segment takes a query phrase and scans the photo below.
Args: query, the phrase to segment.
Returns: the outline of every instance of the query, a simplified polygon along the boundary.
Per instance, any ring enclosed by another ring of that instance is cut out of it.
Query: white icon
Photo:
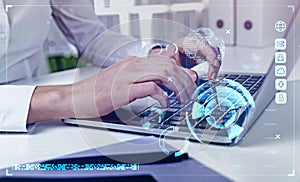
[[[286,63],[286,53],[284,52],[276,52],[275,55],[275,62],[278,63]]]
[[[285,79],[276,79],[275,82],[275,86],[276,90],[281,90],[282,91],[287,89],[287,80]]]
[[[286,66],[284,65],[279,65],[275,66],[275,76],[278,77],[285,77],[286,75]]]
[[[278,50],[285,50],[286,48],[286,39],[282,38],[279,38],[275,39],[275,49]]]
[[[276,93],[275,98],[275,103],[278,104],[286,104],[287,102],[287,94],[284,92],[278,92],[280,93]]]
[[[284,32],[286,30],[287,26],[285,22],[283,21],[277,21],[275,24],[275,30],[278,32]]]
[[[229,34],[230,36],[231,32],[231,29],[226,29],[225,32],[225,34]]]

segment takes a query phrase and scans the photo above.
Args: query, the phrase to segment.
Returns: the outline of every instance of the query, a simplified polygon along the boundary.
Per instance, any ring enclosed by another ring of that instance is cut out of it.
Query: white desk
[[[263,114],[251,130],[245,140],[238,145],[232,147],[211,145],[205,146],[198,143],[191,143],[188,150],[189,154],[200,162],[222,174],[236,181],[300,181],[300,176],[288,177],[288,173],[293,173],[293,169],[299,174],[300,169],[299,165],[294,169],[294,156],[291,156],[291,150],[295,149],[295,152],[300,152],[299,131],[297,137],[293,140],[294,136],[292,135],[293,121],[287,119],[292,112],[287,109],[291,106],[280,108],[282,112],[273,112],[279,107],[272,103],[268,108],[270,109]],[[104,130],[99,130],[86,128],[84,129],[66,125],[59,121],[49,121],[37,124],[33,134],[0,134],[0,168],[10,167],[13,164],[27,163],[52,158],[63,155],[80,151],[98,146],[102,146],[141,137],[141,135],[128,134],[119,132],[108,132]],[[90,71],[86,68],[77,71],[73,70],[53,74],[50,76],[45,76],[35,79],[33,83],[43,85],[57,83],[70,83],[74,81],[74,73],[86,77],[98,70],[94,68]],[[293,98],[290,93],[290,100],[294,100],[296,104],[300,103],[299,97]],[[297,128],[299,128],[300,115],[298,111],[296,118],[297,124]],[[282,139],[276,140],[272,139],[276,134],[280,134]],[[298,81],[296,89],[300,90],[300,85]],[[269,176],[270,172],[275,176]],[[201,179],[201,173],[198,178]],[[271,125],[275,122],[277,124]]]

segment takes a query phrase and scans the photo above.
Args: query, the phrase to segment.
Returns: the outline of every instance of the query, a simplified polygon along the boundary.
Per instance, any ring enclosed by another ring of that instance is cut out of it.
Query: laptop
[[[101,118],[81,119],[72,118],[62,120],[67,124],[98,128],[143,134],[149,135],[153,135],[161,137],[168,134],[168,137],[172,137],[192,140],[216,144],[227,145],[235,145],[244,138],[250,129],[276,95],[275,83],[276,78],[275,71],[276,64],[274,58],[266,74],[238,73],[225,73],[218,76],[222,79],[232,80],[240,84],[250,93],[255,103],[255,110],[250,120],[246,121],[245,117],[240,117],[232,125],[224,127],[217,127],[202,118],[203,122],[195,126],[191,126],[185,113],[191,112],[195,103],[192,101],[183,105],[177,101],[175,94],[169,93],[170,108],[160,108],[156,103],[145,105],[144,101],[134,102],[129,105]],[[290,60],[285,63],[286,70],[287,77],[292,70],[299,55],[296,51],[297,46],[300,45],[299,37],[296,37],[296,29],[300,27],[300,16],[299,11],[295,8],[294,17],[286,31],[285,36],[288,48],[285,51]],[[198,87],[206,81],[202,79],[197,79]],[[138,108],[138,111],[133,112],[134,108]],[[274,53],[276,52],[274,48]]]

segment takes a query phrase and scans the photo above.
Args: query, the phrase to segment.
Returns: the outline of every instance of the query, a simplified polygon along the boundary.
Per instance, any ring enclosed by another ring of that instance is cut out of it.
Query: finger
[[[184,73],[183,81],[185,82],[185,90],[188,98],[191,98],[196,88],[197,87],[195,83],[198,77],[197,73],[194,71],[189,69],[183,68],[181,68]]]
[[[219,60],[217,58],[215,54],[215,56],[209,55],[206,57],[208,62],[209,62],[208,75],[209,79],[214,79],[216,78],[220,68],[221,64]],[[211,54],[213,53],[208,53]]]
[[[194,77],[195,81],[197,76],[194,71],[186,69],[185,69],[182,67],[175,64],[175,62],[174,60],[172,64],[166,67],[171,68],[173,67],[174,68],[168,71],[170,71],[169,75],[171,75],[171,80],[169,76],[168,81],[170,81],[175,85],[179,93],[175,93],[180,97],[179,101],[181,102],[185,102],[189,100],[194,92],[195,88],[196,90],[196,85],[192,78],[193,77]]]
[[[179,39],[175,42],[178,47],[179,51],[185,52],[183,50],[183,42],[186,37],[184,37]]]
[[[151,51],[151,54],[148,54],[153,57],[158,56],[158,57],[161,56],[171,59],[174,59],[178,65],[181,65],[180,57],[178,48],[176,44],[168,45],[170,44],[168,44],[165,49],[161,50],[159,49],[155,49]],[[159,54],[157,53],[158,51],[159,53]]]
[[[148,56],[154,56],[161,55],[163,51],[163,48],[154,48],[156,49],[152,49],[149,53]]]
[[[177,96],[179,96],[178,100],[182,103],[186,102],[190,99],[196,88],[196,86],[190,75],[186,72],[184,68],[177,66],[179,68],[175,74],[173,72],[173,75],[169,81],[173,82],[173,83],[176,87],[178,91]],[[191,71],[189,71],[190,74],[195,74]]]
[[[131,80],[135,83],[148,82],[153,81],[165,86],[165,87],[177,94],[179,102],[184,102],[188,100],[192,94],[195,88],[194,83],[188,74],[177,65],[174,60],[167,59],[160,57],[156,57],[154,58],[140,59],[130,62],[131,64],[126,65],[129,69],[134,68],[135,71],[134,74],[123,73],[132,78],[128,79]],[[150,61],[154,59],[159,59],[159,61]],[[126,68],[122,70],[127,70]]]
[[[178,97],[177,99],[182,103],[187,102],[189,98],[189,97],[188,93],[186,89],[187,87],[185,83],[185,79],[184,76],[186,75],[183,75],[179,77],[178,76],[182,74],[175,74],[177,75],[173,75],[167,78],[169,79],[167,81],[174,85],[176,89],[176,92],[175,92]]]
[[[149,96],[150,96],[159,102],[161,106],[166,107],[170,106],[169,105],[168,97],[165,93],[158,85],[153,82],[145,82],[141,83],[138,83],[133,85],[130,92],[129,97],[130,102],[134,101],[135,99],[142,98]]]
[[[184,90],[184,85],[175,77],[174,76],[170,76],[168,77],[152,73],[148,74],[149,73],[145,74],[138,79],[136,81],[134,84],[137,84],[145,82],[150,82],[152,81],[164,86],[168,89],[172,91],[178,96],[178,100],[181,102],[185,102],[187,99],[187,94],[184,92],[181,91]]]
[[[169,46],[169,51],[167,52],[173,52],[172,57],[169,58],[173,58],[176,62],[178,65],[182,65],[182,60],[180,58],[180,53],[183,54],[184,54],[183,43],[184,38],[181,38],[177,40],[173,45]]]
[[[124,62],[133,61],[133,60],[139,58],[134,56],[133,56],[129,56],[124,58],[120,61]]]
[[[208,74],[209,79],[215,79],[217,76],[219,69],[221,65],[221,63],[217,58],[217,53],[213,50],[216,48],[211,47],[207,41],[203,41],[204,45],[203,49],[201,49],[200,48],[199,53],[203,55],[208,63],[209,63]]]
[[[177,64],[180,65],[181,65],[180,52],[178,47],[177,44],[172,44],[174,45],[170,45],[166,47],[166,51],[168,55],[169,58],[174,59]]]
[[[176,44],[170,44],[172,45],[168,44],[165,49],[165,54],[169,56],[169,58],[173,58],[174,55],[178,52],[178,48]]]
[[[180,53],[179,56],[181,64],[184,67],[189,68],[193,67],[198,64],[198,60],[200,59],[204,59],[205,57],[204,55],[200,54],[202,49],[203,49],[208,45],[206,41],[203,39],[199,39],[188,37],[184,38],[182,38],[177,41],[178,43],[178,49]]]
[[[221,67],[221,63],[217,58],[217,54],[214,50],[214,48],[212,48],[206,40],[202,39],[198,40],[191,38],[185,37],[187,38],[182,38],[180,39],[176,42],[181,53],[185,53],[185,51],[196,52],[198,52],[204,56],[209,64],[208,75],[209,79],[214,79],[216,78],[219,71],[220,65]]]
[[[216,66],[211,64],[209,64],[208,73],[208,78],[211,79],[215,79],[216,78],[220,68],[220,66]]]
[[[157,62],[157,63],[156,67],[155,64],[150,64],[146,65],[147,69],[143,71],[143,75],[139,77],[139,82],[153,81],[158,81],[159,84],[163,85],[174,92],[178,96],[178,100],[181,102],[186,102],[190,97],[194,91],[194,84],[190,76],[175,63],[175,61],[171,62],[168,58],[165,62],[161,61]]]
[[[198,78],[198,75],[196,71],[190,69],[184,68],[182,69],[190,76],[194,83],[195,82],[196,82]]]

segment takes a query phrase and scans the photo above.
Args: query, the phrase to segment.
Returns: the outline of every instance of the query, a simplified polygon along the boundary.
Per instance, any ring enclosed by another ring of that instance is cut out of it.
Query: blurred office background
[[[139,25],[138,21],[134,20],[155,18],[166,19],[180,23],[192,29],[209,24],[207,22],[207,10],[208,0],[165,0],[163,1],[157,0],[95,0],[95,11],[101,22],[103,22],[108,29],[114,27],[114,30],[124,34],[133,36],[140,39],[143,33],[145,37],[148,34],[155,34],[159,37],[170,36],[171,27],[161,27],[150,30],[148,25],[145,30],[141,30],[144,25]],[[55,72],[76,67],[78,60],[76,56],[77,54],[76,50],[64,37],[56,25],[54,21],[52,21],[49,35],[44,45],[45,50],[48,62],[48,67],[43,68],[42,72],[48,72],[46,71]],[[78,66],[84,66],[84,63],[80,62]],[[128,22],[134,22],[129,24]]]
[[[195,29],[199,27],[210,27],[214,31],[216,35],[223,38],[227,47],[233,47],[238,46],[259,49],[274,45],[274,38],[279,35],[274,29],[274,24],[278,19],[289,22],[292,16],[292,12],[287,8],[283,12],[281,6],[276,6],[283,0],[162,0],[95,0],[95,13],[108,29],[114,27],[114,30],[124,34],[133,36],[141,39],[149,37],[155,37],[170,40],[185,36],[186,31],[175,35],[172,32],[175,27],[156,25],[154,21],[150,28],[134,20],[141,20],[154,18],[165,19],[175,22],[190,29]],[[78,64],[76,49],[66,40],[53,21],[51,27],[50,33],[44,45],[49,67],[43,68],[42,72],[53,72],[76,67]],[[286,3],[294,4],[297,0],[286,0]],[[85,66],[85,63],[80,62],[78,66]],[[170,36],[176,36],[172,38],[167,38]]]

